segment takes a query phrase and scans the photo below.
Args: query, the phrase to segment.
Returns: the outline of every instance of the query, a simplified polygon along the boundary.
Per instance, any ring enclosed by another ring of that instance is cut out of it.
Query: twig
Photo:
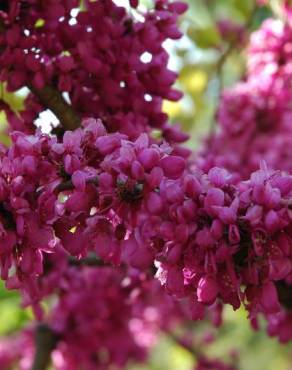
[[[74,189],[74,185],[72,181],[73,180],[69,180],[59,184],[56,188],[56,191],[60,192],[68,190],[70,190]],[[98,177],[96,176],[97,177],[88,178],[86,181],[87,184],[91,184],[98,185]]]
[[[45,370],[49,367],[51,357],[51,353],[55,346],[57,341],[56,336],[52,330],[44,323],[40,323],[36,328],[35,337],[35,354],[33,364],[31,370]]]
[[[215,72],[219,81],[218,92],[218,99],[220,98],[221,92],[223,89],[223,69],[226,61],[236,46],[239,39],[239,35],[237,33],[232,39],[229,44],[225,51],[222,53],[217,62],[216,68]],[[252,23],[255,14],[257,9],[257,5],[255,4],[252,9],[244,25],[243,25],[245,29],[249,29]],[[213,120],[211,120],[210,132],[211,134],[214,132],[216,123],[215,117],[213,117]],[[211,135],[208,142],[211,144],[212,138],[213,135]]]
[[[217,63],[217,67],[216,69],[218,77],[222,75],[222,70],[227,59],[234,49],[237,44],[238,40],[239,40],[240,34],[235,34],[224,53],[222,53]],[[246,21],[243,26],[244,29],[249,29],[253,21],[255,13],[257,9],[257,5],[254,5]],[[220,78],[220,86],[219,91],[221,91],[223,86],[222,85],[222,78]]]
[[[178,336],[169,330],[168,329],[166,333],[168,334],[168,335],[172,340],[174,342],[183,348],[191,354],[194,358],[194,359],[198,359],[202,357],[202,353],[196,348],[186,343],[183,339],[183,338],[178,337]]]
[[[69,256],[68,259],[69,265],[72,266],[91,266],[104,267],[111,266],[112,268],[112,265],[106,263],[95,256],[90,256],[79,259],[76,258],[72,256]]]
[[[80,118],[74,110],[71,105],[67,103],[60,92],[56,89],[49,85],[46,85],[44,88],[40,89],[35,88],[32,84],[28,84],[27,86],[32,93],[37,97],[44,106],[52,111],[56,116],[59,120],[61,125],[67,130],[74,130],[80,126],[81,122]]]

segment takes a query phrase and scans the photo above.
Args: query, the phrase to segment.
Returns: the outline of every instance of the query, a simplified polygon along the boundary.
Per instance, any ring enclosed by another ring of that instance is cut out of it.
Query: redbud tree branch
[[[229,57],[232,53],[236,47],[238,42],[240,39],[240,33],[234,35],[224,52],[221,54],[216,64],[216,67],[215,72],[217,76],[219,82],[218,91],[218,98],[219,98],[224,86],[223,81],[223,70],[226,62]],[[252,24],[255,15],[257,10],[257,4],[255,3],[252,8],[243,26],[245,30],[246,29],[249,30]],[[213,133],[216,127],[216,121],[214,116],[211,122],[210,133]],[[210,136],[210,141],[212,137],[213,136]]]
[[[101,267],[114,267],[110,264],[108,264],[103,261],[96,256],[92,255],[93,256],[89,256],[79,259],[76,258],[71,256],[68,257],[68,262],[70,266],[82,266]]]
[[[230,55],[232,53],[238,42],[240,37],[240,33],[236,34],[235,34],[228,46],[226,50],[221,55],[217,63],[216,69],[217,71],[217,75],[219,76],[220,84],[220,91],[222,90],[223,86],[222,75],[222,71],[226,61]],[[248,17],[246,21],[243,25],[244,29],[249,29],[252,24],[257,8],[257,5],[255,4],[252,8]]]
[[[35,354],[31,370],[46,370],[50,364],[51,354],[56,344],[56,336],[50,328],[44,323],[39,323],[36,329],[35,336]]]
[[[202,357],[202,354],[200,350],[188,344],[181,338],[168,329],[166,332],[169,337],[170,337],[172,341],[178,345],[183,348],[192,355],[193,358],[197,360]]]
[[[72,190],[74,189],[74,185],[71,179],[67,181],[61,183],[56,187],[56,191],[60,192],[68,190]],[[89,178],[86,181],[87,185],[88,184],[98,185],[98,178],[96,175],[95,177]]]
[[[29,89],[39,100],[44,106],[52,111],[56,116],[59,120],[63,128],[67,130],[73,130],[79,127],[81,123],[80,117],[78,115],[74,110],[71,105],[67,103],[61,93],[56,89],[49,85],[46,85],[44,88],[40,89],[35,88],[32,84],[27,84]]]

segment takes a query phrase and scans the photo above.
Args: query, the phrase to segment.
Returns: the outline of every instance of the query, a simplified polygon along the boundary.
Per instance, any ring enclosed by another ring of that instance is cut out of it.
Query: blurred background
[[[225,87],[230,86],[243,77],[245,72],[245,49],[248,42],[250,32],[257,29],[266,18],[279,16],[280,0],[270,0],[267,5],[257,6],[256,1],[250,0],[188,0],[190,10],[181,18],[181,29],[185,35],[181,40],[174,42],[168,42],[165,46],[171,55],[170,62],[171,68],[179,73],[177,87],[185,93],[183,99],[178,103],[165,102],[164,109],[169,115],[172,123],[180,123],[186,132],[190,132],[191,138],[187,145],[193,149],[198,149],[203,138],[209,133],[216,128],[216,108],[221,91]],[[206,345],[206,350],[210,356],[228,357],[231,350],[239,353],[240,370],[285,370],[292,369],[292,345],[280,345],[276,339],[268,338],[263,328],[257,332],[252,331],[245,312],[241,310],[234,312],[229,308],[224,311],[225,323],[216,334],[214,329],[210,328],[210,336],[215,335],[217,339],[211,344]],[[170,337],[162,337],[157,344],[148,365],[132,366],[131,370],[188,370],[194,365],[194,360],[191,354],[178,345]],[[32,318],[30,310],[19,309],[19,298],[17,293],[9,292],[1,285],[0,290],[0,335],[5,336],[16,331]],[[20,110],[26,92],[22,91],[18,94],[8,94],[2,85],[0,93],[3,99],[16,111]],[[8,145],[9,139],[5,132],[5,113],[0,113],[1,130],[0,135],[0,141]],[[194,337],[199,337],[205,333],[205,324],[198,323],[193,326]],[[148,7],[152,0],[141,0],[142,6]],[[128,0],[116,0],[120,5],[125,5]],[[49,118],[43,117],[43,121]]]

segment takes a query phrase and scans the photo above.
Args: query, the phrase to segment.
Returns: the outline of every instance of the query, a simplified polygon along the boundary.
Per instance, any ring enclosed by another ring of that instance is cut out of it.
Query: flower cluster
[[[199,165],[205,170],[210,170],[214,165],[223,167],[238,174],[239,179],[246,179],[258,168],[260,160],[264,159],[271,168],[279,170],[291,171],[291,152],[289,142],[289,138],[291,134],[291,122],[292,113],[290,101],[292,96],[292,56],[291,51],[292,29],[290,23],[285,23],[280,20],[266,20],[259,30],[252,34],[248,54],[248,71],[246,80],[224,91],[219,105],[217,117],[219,125],[219,132],[208,139],[206,147],[198,161]]]
[[[130,260],[135,262],[137,267],[143,268],[152,265],[155,253],[150,249],[142,248],[135,250],[130,237],[141,215],[157,214],[163,209],[158,192],[163,179],[175,179],[181,176],[186,167],[185,158],[172,154],[172,148],[167,144],[158,145],[152,142],[146,134],[141,134],[136,141],[130,141],[125,135],[118,133],[108,134],[100,121],[89,119],[84,122],[84,127],[72,132],[66,132],[62,141],[39,132],[34,136],[15,131],[12,136],[12,146],[7,150],[2,146],[1,159],[1,238],[2,249],[0,257],[2,279],[6,280],[9,288],[21,288],[27,296],[27,303],[39,300],[37,277],[44,273],[44,258],[49,254],[57,254],[63,247],[71,256],[85,257],[89,251],[95,251],[104,261],[116,264]],[[61,261],[59,256],[54,263]],[[13,267],[15,274],[10,273]]]
[[[292,191],[292,176],[269,170],[263,165],[262,169],[252,174],[249,181],[237,183],[237,177],[229,174],[226,170],[214,167],[207,174],[187,168],[185,158],[172,154],[170,145],[151,143],[147,135],[143,134],[135,141],[128,140],[126,136],[119,133],[107,134],[101,122],[90,119],[84,122],[84,127],[72,132],[66,132],[62,142],[53,137],[42,134],[31,136],[20,133],[12,134],[13,144],[7,152],[3,149],[1,177],[2,217],[2,236],[1,273],[9,288],[19,288],[24,291],[26,304],[31,303],[36,304],[42,296],[51,292],[51,286],[59,279],[58,270],[62,273],[69,255],[79,258],[87,256],[88,252],[95,252],[104,262],[116,265],[123,264],[144,270],[152,267],[155,260],[158,268],[158,277],[169,293],[178,298],[186,297],[190,298],[194,319],[203,317],[206,305],[210,306],[216,301],[231,304],[235,310],[243,302],[250,313],[251,319],[255,321],[257,313],[276,314],[281,310],[277,289],[278,282],[287,281],[288,286],[291,278],[291,225],[290,202]],[[46,268],[46,260],[48,265],[53,264],[57,270]],[[12,267],[16,270],[13,276],[10,272]],[[38,278],[44,274],[44,282]]]
[[[159,288],[156,281],[141,278],[137,272],[130,272],[126,275],[121,271],[106,267],[102,268],[94,268],[89,267],[79,270],[73,268],[68,270],[60,285],[62,292],[56,307],[51,311],[50,326],[60,339],[56,349],[58,356],[62,356],[65,366],[57,367],[63,370],[69,370],[84,368],[89,369],[107,369],[110,364],[122,369],[130,360],[143,361],[150,347],[154,344],[161,327],[170,327],[175,324],[176,318],[175,305]],[[80,353],[81,346],[85,349]],[[163,314],[166,309],[167,315]]]
[[[289,302],[291,295],[291,237],[290,216],[291,180],[290,176],[266,170],[253,173],[258,167],[263,158],[270,168],[291,173],[291,120],[292,66],[291,43],[292,38],[291,17],[287,7],[286,21],[269,19],[264,22],[259,30],[252,34],[248,51],[248,67],[246,80],[224,91],[219,106],[217,117],[219,125],[219,132],[211,135],[207,141],[208,148],[203,149],[202,156],[198,157],[197,162],[204,171],[214,171],[214,166],[220,166],[231,171],[238,192],[239,202],[237,220],[238,231],[235,235],[240,237],[239,249],[232,256],[235,269],[229,269],[229,277],[234,290],[239,292],[238,296],[249,311],[253,326],[257,328],[257,312],[263,312],[268,323],[268,333],[273,336],[277,336],[282,343],[291,340],[291,306]],[[201,281],[200,293],[204,299],[205,290],[213,291],[214,297],[220,290],[219,275],[215,278]],[[239,286],[246,286],[243,292]]]
[[[291,46],[292,30],[291,25],[289,21],[285,22],[281,20],[268,19],[262,24],[260,29],[251,35],[250,44],[248,52],[248,59],[247,63],[249,76],[254,80],[258,76],[260,79],[265,78],[274,80],[275,87],[281,84],[291,92],[291,84],[292,50]],[[286,17],[290,17],[289,12]]]
[[[130,362],[144,362],[148,352],[155,343],[161,330],[168,330],[176,325],[183,316],[180,307],[165,294],[158,282],[134,270],[126,272],[121,269],[113,269],[109,267],[83,267],[79,268],[74,266],[66,268],[58,284],[59,296],[56,305],[52,308],[47,321],[48,328],[54,334],[56,344],[51,357],[55,370],[106,369],[110,366],[123,369]],[[0,344],[0,359],[1,369],[6,369],[13,364],[18,363],[20,370],[30,370],[34,354],[33,333],[37,328],[31,327],[24,330],[18,337],[14,337]]]
[[[151,127],[165,130],[165,137],[172,142],[181,141],[185,134],[178,135],[167,123],[167,116],[162,110],[162,99],[177,100],[181,97],[181,93],[172,87],[178,75],[167,68],[169,56],[163,45],[165,39],[179,39],[181,34],[176,25],[178,16],[187,10],[187,5],[179,1],[170,3],[166,0],[155,1],[155,8],[148,12],[142,13],[139,9],[133,17],[122,7],[118,6],[111,0],[93,2],[88,0],[84,2],[84,9],[79,10],[79,0],[59,1],[29,1],[27,6],[20,0],[9,1],[8,11],[0,13],[1,21],[5,29],[0,35],[1,54],[0,59],[0,70],[1,80],[6,82],[9,90],[14,91],[26,85],[33,91],[44,89],[47,85],[56,87],[62,93],[66,92],[69,100],[77,113],[82,117],[100,117],[110,132],[120,131],[131,138],[137,138],[141,133],[148,132]],[[18,119],[18,126],[13,118],[11,123],[12,130],[16,128],[25,131],[27,124],[26,120]],[[30,99],[37,103],[39,98],[31,94]]]
[[[249,312],[252,321],[259,312],[270,314],[281,312],[277,289],[278,281],[287,281],[289,290],[290,275],[292,270],[290,245],[291,241],[291,217],[289,208],[292,186],[291,177],[264,168],[252,174],[250,180],[235,186],[233,178],[224,170],[213,168],[198,181],[195,176],[187,175],[184,180],[186,192],[183,197],[182,184],[172,184],[177,196],[163,213],[163,221],[155,224],[151,219],[145,222],[152,222],[151,232],[157,231],[156,237],[164,242],[156,258],[160,263],[158,274],[160,279],[170,293],[179,296],[189,296],[192,302],[194,318],[202,318],[204,313],[204,305],[212,305],[218,298],[225,303],[230,303],[236,310],[243,302]],[[184,198],[187,192],[189,199]]]
[[[250,41],[248,79],[223,94],[218,114],[221,131],[208,139],[208,152],[195,163],[188,160],[189,151],[177,145],[188,137],[167,123],[167,116],[162,110],[162,99],[177,100],[182,95],[172,87],[177,75],[167,69],[168,55],[163,46],[165,40],[181,37],[176,25],[178,16],[186,10],[184,3],[156,0],[153,11],[141,12],[136,1],[130,1],[131,12],[109,0],[84,2],[84,9],[79,9],[77,0],[28,1],[13,0],[0,11],[0,76],[11,92],[26,85],[31,90],[23,112],[17,116],[4,101],[2,105],[9,121],[12,143],[10,148],[0,147],[0,273],[8,288],[21,290],[24,305],[32,305],[38,318],[43,317],[39,302],[54,293],[58,300],[46,321],[59,338],[52,360],[57,370],[105,369],[112,365],[123,368],[130,360],[143,361],[159,329],[168,330],[170,325],[186,315],[165,294],[157,281],[148,277],[155,275],[171,298],[189,301],[194,319],[202,319],[208,311],[216,327],[220,324],[223,304],[230,304],[235,310],[244,304],[256,329],[258,314],[266,315],[269,333],[285,341],[290,340],[292,265],[292,218],[291,209],[292,183],[289,145],[291,105],[290,25],[268,20]],[[62,135],[46,134],[34,129],[33,119],[42,110],[48,90],[56,100],[66,97],[69,106],[82,120],[81,126],[70,132],[64,124]],[[233,369],[218,362],[201,357],[196,369]],[[102,266],[84,267],[81,262],[93,255]],[[151,137],[153,127],[161,130],[161,139]],[[269,40],[263,48],[262,38]]]

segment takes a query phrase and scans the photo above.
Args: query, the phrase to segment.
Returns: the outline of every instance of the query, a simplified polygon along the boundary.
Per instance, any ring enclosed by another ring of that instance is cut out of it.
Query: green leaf
[[[188,35],[195,43],[198,47],[204,49],[217,47],[220,43],[221,41],[221,37],[216,28],[216,27],[211,26],[207,26],[203,28],[195,27],[189,27],[188,31]]]

